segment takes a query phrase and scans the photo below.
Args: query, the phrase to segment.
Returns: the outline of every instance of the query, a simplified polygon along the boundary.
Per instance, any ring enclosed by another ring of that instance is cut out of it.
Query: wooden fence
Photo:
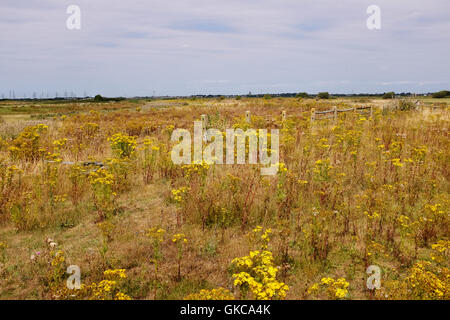
[[[356,112],[360,114],[365,114],[370,116],[371,118],[373,115],[373,108],[372,106],[364,107],[358,107],[345,109],[341,109],[339,110],[335,105],[331,110],[321,111],[316,111],[316,109],[315,108],[311,109],[311,122],[313,122],[317,120],[328,119],[332,119],[337,122],[338,115],[339,113],[352,112]]]
[[[338,109],[334,105],[333,109],[324,111],[316,111],[316,108],[311,109],[311,121],[319,120],[324,119],[332,119],[336,121],[339,113],[350,112],[356,112],[360,114],[364,114],[373,117],[373,106],[363,107],[359,107],[344,109]],[[207,115],[203,114],[202,113],[201,118],[203,128],[206,128],[208,124],[208,119]],[[246,122],[251,123],[251,112],[246,110],[245,114],[245,118]],[[281,113],[281,120],[286,122],[287,118],[287,113],[284,109]]]
[[[204,129],[207,128],[208,124],[208,117],[206,114],[202,114],[201,117],[202,125]],[[250,111],[246,111],[245,114],[245,119],[247,123],[251,123],[251,113]],[[281,117],[282,121],[286,121],[287,119],[287,114],[285,110],[284,109],[281,113]]]

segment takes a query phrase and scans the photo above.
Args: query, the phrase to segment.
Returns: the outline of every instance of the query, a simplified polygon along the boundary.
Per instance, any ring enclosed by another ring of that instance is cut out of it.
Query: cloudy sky
[[[9,95],[10,90],[14,90],[17,97],[46,94],[63,96],[65,91],[91,95],[99,93],[106,96],[221,94],[271,93],[282,92],[310,92],[327,91],[337,93],[380,92],[426,92],[450,89],[450,0],[442,0],[179,0],[0,0],[0,94]],[[381,7],[381,30],[369,30],[365,24],[369,15],[365,12],[370,4]],[[81,8],[81,30],[70,30],[66,27],[67,9],[72,4]]]

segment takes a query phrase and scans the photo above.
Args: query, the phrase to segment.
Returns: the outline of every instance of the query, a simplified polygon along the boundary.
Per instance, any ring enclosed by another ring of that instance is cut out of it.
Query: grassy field
[[[0,299],[364,299],[450,299],[449,176],[449,100],[421,98],[426,106],[418,110],[396,110],[397,101],[365,98],[349,98],[325,100],[285,98],[197,99],[103,102],[0,102],[0,182]],[[175,165],[171,160],[171,134],[176,127],[193,131],[194,121],[200,120],[202,114],[208,115],[208,126],[224,132],[228,128],[280,129],[279,172],[274,176],[260,176],[259,165],[219,165],[209,164]],[[372,117],[352,112],[339,114],[338,120],[310,121],[312,107],[318,111],[369,105],[374,107]],[[81,290],[69,290],[66,285],[68,265],[77,265],[81,271]],[[377,266],[381,272],[381,289],[367,289],[368,266]],[[251,112],[251,123],[244,118],[247,110]],[[281,111],[286,111],[286,120],[281,119]]]

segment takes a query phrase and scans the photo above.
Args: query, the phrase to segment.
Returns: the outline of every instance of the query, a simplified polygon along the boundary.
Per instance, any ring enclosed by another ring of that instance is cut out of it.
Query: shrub
[[[49,130],[47,125],[40,124],[35,126],[26,127],[15,140],[13,140],[11,145],[9,149],[12,159],[22,159],[28,161],[33,161],[37,160],[41,158],[45,152],[45,149],[41,148],[40,145],[41,135]]]
[[[114,213],[115,209],[115,199],[116,195],[113,191],[112,186],[114,182],[114,176],[106,170],[101,167],[99,170],[91,172],[89,175],[89,180],[92,187],[93,201],[98,214],[99,222],[109,217]]]
[[[7,211],[7,209],[11,204],[12,200],[16,198],[20,194],[21,184],[21,176],[23,171],[19,169],[14,165],[8,166],[0,162],[0,220]]]
[[[345,278],[340,278],[336,280],[330,277],[325,277],[327,278],[322,278],[320,283],[316,283],[311,286],[308,290],[308,294],[312,295],[317,292],[325,291],[330,299],[344,299],[348,294],[348,290],[349,284]]]
[[[443,98],[450,96],[450,91],[449,91],[443,90],[445,91],[441,91],[433,93],[432,96],[434,98],[440,99]]]
[[[329,93],[327,92],[322,92],[318,93],[317,97],[320,99],[329,99],[330,97]]]
[[[267,246],[270,240],[269,236],[271,231],[269,228],[263,233],[261,228],[256,228],[253,232],[258,234],[262,233],[261,239],[263,243],[261,246],[261,250],[251,251],[248,256],[241,257],[233,259],[231,263],[231,269],[233,273],[234,285],[239,288],[241,294],[241,298],[246,299],[249,292],[255,300],[259,300],[280,299],[284,299],[289,288],[286,284],[277,280],[277,276],[279,269],[275,266],[272,252],[267,250]]]
[[[386,92],[388,93],[384,93],[382,97],[384,99],[393,99],[395,97],[395,93],[393,92]]]
[[[403,111],[407,111],[416,109],[417,106],[416,105],[412,100],[408,99],[401,99],[398,104],[397,109]]]
[[[309,97],[308,93],[304,92],[301,92],[296,94],[296,98],[307,98]]]
[[[134,136],[130,136],[119,133],[117,133],[108,139],[110,142],[112,150],[120,157],[123,158],[129,158],[134,152],[137,144],[136,139]]]

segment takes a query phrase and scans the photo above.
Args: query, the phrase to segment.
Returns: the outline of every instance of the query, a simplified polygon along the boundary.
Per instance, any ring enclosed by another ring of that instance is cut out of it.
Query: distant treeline
[[[267,99],[280,97],[293,98],[315,98],[326,99],[334,97],[376,97],[385,98],[406,97],[415,95],[418,96],[431,96],[435,98],[440,98],[442,95],[442,93],[450,94],[450,91],[442,91],[434,93],[425,93],[417,94],[409,92],[395,93],[396,92],[374,93],[343,94],[336,93],[320,92],[316,94],[309,94],[305,92],[295,93],[258,94],[236,95],[196,95],[188,96],[166,97],[158,97],[158,99],[188,98],[192,99],[201,98],[211,98],[216,99],[233,98],[237,98],[239,99],[243,97],[252,98],[263,98]]]
[[[396,92],[374,93],[343,94],[335,93],[331,94],[327,92],[321,92],[317,94],[309,94],[305,92],[295,93],[250,94],[244,95],[202,95],[180,96],[165,96],[151,97],[147,96],[130,98],[120,97],[104,97],[100,95],[96,95],[95,97],[75,97],[67,98],[61,97],[42,99],[29,98],[17,99],[0,99],[0,101],[12,100],[19,101],[38,101],[46,103],[70,103],[74,101],[77,101],[81,103],[94,102],[116,102],[126,100],[146,100],[150,101],[155,99],[159,100],[180,99],[221,99],[230,98],[241,99],[242,97],[251,98],[262,98],[266,99],[277,98],[313,98],[326,99],[344,97],[379,97],[385,99],[391,99],[396,97],[419,96],[430,96],[434,98],[443,98],[450,97],[450,91],[445,90],[433,93],[429,93],[415,94],[410,92],[394,93]]]
[[[72,97],[68,98],[60,97],[41,99],[36,98],[32,98],[0,99],[0,101],[9,101],[7,100],[16,101],[38,101],[42,103],[58,103],[58,104],[78,102],[82,103],[97,102],[117,102],[127,100],[131,100],[124,97],[103,97],[100,95],[98,95],[93,98],[91,97]]]
[[[450,97],[450,91],[444,90],[445,91],[440,91],[432,94],[432,97],[435,98],[443,98]]]
[[[414,96],[412,95],[421,96],[431,96],[435,97],[436,93],[427,93],[417,94],[409,92],[396,93],[392,92],[380,93],[369,93],[347,94],[332,93],[324,92],[320,92],[316,94],[309,94],[305,92],[298,93],[292,93],[264,94],[260,94],[236,95],[195,95],[188,97],[184,97],[180,96],[176,98],[214,98],[218,99],[225,98],[239,98],[243,97],[254,98],[275,98],[279,97],[294,98],[292,97],[301,98],[315,98],[326,99],[334,97],[370,97],[393,98],[397,96],[401,97]],[[445,92],[450,93],[449,91],[442,91],[438,93]]]

